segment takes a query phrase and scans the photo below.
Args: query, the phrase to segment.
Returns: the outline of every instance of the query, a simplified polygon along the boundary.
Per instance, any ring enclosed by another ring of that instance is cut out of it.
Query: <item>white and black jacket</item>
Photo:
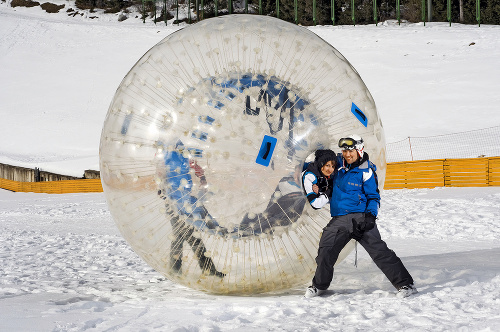
[[[305,193],[310,204],[314,209],[318,209],[322,208],[325,204],[329,203],[333,186],[333,177],[331,176],[328,178],[323,175],[318,167],[315,162],[313,162],[306,166],[308,167],[302,173],[302,185]],[[312,188],[315,183],[319,188],[319,192],[317,195]]]

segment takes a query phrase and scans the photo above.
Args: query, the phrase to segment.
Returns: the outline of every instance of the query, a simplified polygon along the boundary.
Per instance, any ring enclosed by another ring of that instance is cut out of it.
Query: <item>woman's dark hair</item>
[[[324,166],[328,161],[333,161],[335,164],[336,155],[332,150],[328,149],[320,149],[315,152],[315,162],[318,166],[320,168]]]

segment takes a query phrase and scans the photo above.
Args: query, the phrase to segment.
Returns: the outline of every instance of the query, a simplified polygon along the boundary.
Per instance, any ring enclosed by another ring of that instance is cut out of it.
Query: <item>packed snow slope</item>
[[[10,1],[0,1],[0,129],[0,162],[82,177],[84,169],[98,169],[98,151],[100,134],[105,116],[116,89],[125,75],[143,54],[166,36],[182,27],[142,21],[133,14],[126,21],[118,22],[118,14],[91,13],[78,10],[82,15],[68,16],[67,10],[75,7],[72,1],[55,1],[67,6],[57,14],[48,14],[39,7],[10,7]],[[360,74],[374,97],[386,131],[387,143],[411,136],[439,135],[500,125],[500,99],[498,78],[500,74],[500,26],[470,26],[444,23],[404,24],[386,22],[378,25],[358,26],[318,26],[309,28],[336,48],[350,61]]]
[[[500,331],[500,230],[500,187],[484,188],[453,188],[383,191],[379,227],[390,248],[396,251],[414,278],[420,293],[405,299],[396,298],[394,289],[360,246],[358,253],[358,267],[354,267],[354,252],[337,267],[334,281],[328,293],[320,297],[309,299],[302,298],[306,285],[281,294],[267,294],[254,297],[214,296],[189,289],[164,279],[137,256],[119,234],[110,216],[102,193],[55,195],[7,192],[0,190],[0,331],[261,331]]]

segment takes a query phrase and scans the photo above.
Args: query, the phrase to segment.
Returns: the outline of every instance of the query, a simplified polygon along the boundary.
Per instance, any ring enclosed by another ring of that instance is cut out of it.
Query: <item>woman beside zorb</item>
[[[379,268],[398,291],[398,297],[406,297],[418,292],[413,283],[413,279],[398,256],[383,241],[377,228],[376,220],[380,199],[375,165],[369,160],[369,156],[364,150],[364,141],[358,134],[339,139],[338,147],[342,149],[342,153],[337,156],[330,150],[317,150],[315,156],[315,160],[303,173],[303,186],[309,202],[313,208],[318,209],[330,201],[330,211],[332,218],[323,230],[316,259],[317,267],[311,284],[305,292],[306,299],[322,294],[328,289],[333,278],[334,266],[341,251],[350,240],[354,239],[362,245]]]

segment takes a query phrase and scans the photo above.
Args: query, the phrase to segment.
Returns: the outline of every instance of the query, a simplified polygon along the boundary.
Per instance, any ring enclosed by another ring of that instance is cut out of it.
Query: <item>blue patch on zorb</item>
[[[194,132],[193,130],[191,137],[199,139],[203,141],[206,141],[208,137],[208,133],[200,131],[201,130],[195,130]]]
[[[267,167],[270,163],[277,141],[277,139],[273,137],[266,135],[265,135],[262,142],[256,161],[259,164]]]
[[[359,107],[358,107],[353,103],[352,102],[351,111],[360,122],[367,128],[368,120],[365,114],[361,111]]]
[[[201,116],[201,115],[198,117],[198,121],[202,123],[209,124],[207,125],[212,125],[215,120],[215,119],[209,116]]]

